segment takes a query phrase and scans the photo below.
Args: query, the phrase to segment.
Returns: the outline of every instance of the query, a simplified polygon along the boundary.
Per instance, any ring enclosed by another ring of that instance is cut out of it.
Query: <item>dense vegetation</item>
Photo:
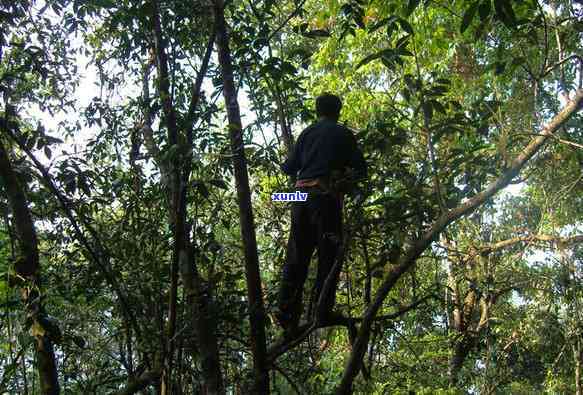
[[[583,171],[583,5],[575,0],[302,0],[284,1],[262,0],[0,0],[0,307],[0,393],[53,394],[231,394],[556,393],[583,393]],[[340,95],[345,103],[341,121],[353,128],[369,165],[369,181],[346,199],[341,279],[337,295],[338,320],[322,323],[314,299],[297,339],[284,339],[273,317],[279,271],[284,259],[290,206],[270,199],[272,193],[294,190],[279,169],[299,132],[314,119],[313,98],[326,91]]]

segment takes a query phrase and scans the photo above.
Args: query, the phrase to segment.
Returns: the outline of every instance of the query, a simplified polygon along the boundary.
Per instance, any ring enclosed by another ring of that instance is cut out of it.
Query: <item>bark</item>
[[[158,73],[158,90],[161,98],[165,124],[168,131],[168,142],[171,147],[178,146],[177,155],[167,163],[160,160],[161,171],[168,176],[167,185],[172,226],[174,235],[174,247],[171,271],[175,273],[179,270],[183,280],[186,299],[190,308],[190,315],[194,320],[195,336],[198,342],[199,355],[193,349],[193,358],[201,360],[202,372],[206,394],[220,394],[224,392],[223,388],[214,315],[211,307],[212,303],[210,293],[204,291],[201,279],[194,263],[190,239],[186,219],[187,212],[186,197],[186,187],[190,170],[189,159],[184,159],[192,148],[185,145],[186,137],[181,144],[174,106],[171,95],[166,46],[163,39],[159,5],[157,0],[152,0],[152,24]],[[169,341],[169,346],[165,358],[164,382],[170,383],[174,348],[172,335]],[[195,93],[193,100],[196,106],[195,97],[199,94]]]
[[[458,338],[452,341],[452,354],[449,361],[448,374],[451,386],[456,386],[459,372],[471,351],[476,345],[482,330],[488,325],[491,307],[499,294],[489,296],[483,295],[478,299],[475,290],[469,290],[461,307],[459,300],[459,288],[455,279],[452,274],[448,279],[454,303],[452,329],[457,332]],[[555,244],[559,246],[567,246],[583,242],[583,234],[569,237],[559,237],[541,234],[537,235],[520,236],[489,244],[476,248],[471,248],[467,254],[470,261],[495,251],[511,247],[519,243],[542,242]],[[480,320],[472,326],[472,314],[478,303],[480,310]],[[473,272],[470,277],[475,278]],[[505,288],[502,292],[509,290]],[[575,366],[577,369],[577,360]]]
[[[397,263],[385,276],[381,285],[374,298],[372,304],[367,307],[357,338],[345,367],[340,385],[336,388],[336,395],[351,394],[353,381],[361,366],[363,356],[366,351],[373,321],[381,307],[387,295],[402,275],[412,267],[418,258],[450,223],[472,212],[505,187],[516,177],[529,160],[536,154],[547,140],[575,113],[580,110],[583,99],[583,89],[578,89],[572,101],[543,128],[541,134],[534,138],[512,162],[507,170],[483,190],[464,203],[440,216],[422,237],[411,241],[410,246]]]
[[[583,352],[581,349],[581,341],[579,337],[578,337],[575,344],[574,343],[573,348],[575,367],[575,379],[576,395],[582,395],[583,391],[581,379],[581,365],[583,357]]]
[[[216,36],[216,45],[218,52],[218,58],[223,81],[223,93],[226,106],[229,125],[229,129],[240,217],[240,223],[245,259],[245,266],[251,335],[251,343],[254,367],[254,393],[269,394],[269,371],[267,361],[265,326],[265,314],[263,302],[255,229],[251,201],[251,196],[242,133],[242,125],[233,74],[233,70],[226,24],[224,16],[224,5],[222,0],[215,0],[213,9],[215,22]]]
[[[451,342],[451,347],[452,353],[449,360],[448,367],[448,375],[450,386],[456,387],[458,374],[470,349],[469,344],[469,339],[466,332],[468,320],[471,319],[463,313],[471,310],[465,305],[469,301],[467,295],[463,302],[461,301],[459,285],[456,275],[453,271],[453,263],[449,258],[447,262],[448,268],[448,286],[451,291],[452,305],[452,317],[449,329],[454,331],[456,337]]]
[[[40,286],[38,245],[36,233],[24,191],[14,171],[7,152],[0,140],[0,174],[13,215],[14,226],[18,240],[19,255],[15,263],[15,272],[25,280],[22,286],[22,297],[30,318],[32,318],[32,330],[35,341],[35,348],[41,393],[45,395],[52,395],[60,393],[57,368],[52,336],[56,335],[46,327],[46,316],[44,312],[39,291]]]
[[[478,300],[475,290],[470,290],[467,295],[462,306],[457,305],[454,309],[454,329],[457,333],[457,337],[452,342],[452,352],[448,366],[448,375],[451,386],[455,387],[457,384],[459,373],[463,365],[469,354],[476,345],[480,335],[482,328],[486,325],[488,316],[487,311],[488,307],[483,298],[480,299],[481,315],[480,320],[475,329],[471,328],[472,315]]]
[[[52,177],[48,171],[17,136],[7,128],[7,123],[0,119],[0,126],[3,130],[19,147],[28,156],[42,176],[47,188],[51,191],[58,201],[65,215],[69,220],[74,230],[76,239],[82,244],[85,249],[87,259],[94,262],[104,276],[118,298],[123,312],[135,331],[138,338],[141,338],[141,330],[136,319],[127,297],[116,276],[112,273],[111,269],[107,263],[110,255],[101,242],[94,228],[82,216],[78,215],[75,218],[73,205],[59,190],[55,185]],[[81,225],[87,230],[93,239],[94,248],[81,229]],[[150,364],[147,358],[145,358],[148,365]]]
[[[453,352],[451,357],[449,361],[448,370],[449,382],[450,380],[450,386],[456,387],[458,381],[459,373],[462,367],[464,362],[475,343],[474,338],[464,335],[462,335],[461,339],[454,341],[453,348]]]
[[[20,256],[17,257],[15,264],[15,270],[18,275],[26,278],[33,277],[37,274],[39,266],[39,261],[36,235],[25,195],[18,181],[9,161],[8,155],[2,144],[0,147],[0,159],[1,175],[5,184],[5,188],[15,220],[14,225],[15,232],[18,242]]]
[[[568,237],[559,237],[540,234],[542,235],[530,235],[517,237],[505,240],[485,246],[477,250],[476,252],[482,255],[505,248],[510,247],[521,242],[534,242],[536,241],[541,242],[556,243],[557,245],[564,246],[575,244],[583,243],[583,235],[579,235]]]

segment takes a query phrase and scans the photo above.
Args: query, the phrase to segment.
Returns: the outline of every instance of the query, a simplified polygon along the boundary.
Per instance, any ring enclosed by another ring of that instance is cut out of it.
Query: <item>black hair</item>
[[[325,93],[316,98],[316,112],[319,117],[328,117],[338,119],[340,114],[340,111],[342,107],[342,103],[339,97],[335,95],[329,93]]]

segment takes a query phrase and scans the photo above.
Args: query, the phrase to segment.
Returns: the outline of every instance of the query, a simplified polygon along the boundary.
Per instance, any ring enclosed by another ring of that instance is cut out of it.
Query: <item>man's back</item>
[[[309,179],[329,176],[334,170],[343,170],[347,167],[353,168],[361,179],[366,176],[366,164],[362,154],[357,147],[355,138],[350,130],[330,119],[324,118],[307,128],[301,133],[290,157],[282,166],[282,170],[289,175],[297,175],[299,179]]]

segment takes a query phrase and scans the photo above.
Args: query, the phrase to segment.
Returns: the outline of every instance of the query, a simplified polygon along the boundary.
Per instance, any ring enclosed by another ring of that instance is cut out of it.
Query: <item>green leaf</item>
[[[297,71],[296,67],[291,63],[286,61],[284,61],[281,66],[281,68],[282,72],[293,75],[295,75]]]
[[[409,40],[410,36],[408,35],[399,39],[396,44],[396,48],[398,48],[402,46]]]
[[[300,33],[301,34],[307,31],[307,29],[309,26],[309,24],[307,23],[303,23],[300,25],[294,26],[292,30],[293,31],[296,33]]]
[[[434,86],[431,88],[430,95],[435,96],[443,96],[448,90],[445,86],[437,85],[438,86]]]
[[[397,49],[397,54],[401,56],[414,56],[414,54],[410,51],[407,49],[403,47],[401,47]]]
[[[58,138],[47,135],[45,137],[48,144],[62,144],[63,142],[64,141]]]
[[[210,193],[206,185],[202,182],[197,182],[196,185],[198,193],[200,193],[204,198],[208,199],[210,195]]]
[[[347,17],[351,15],[353,10],[352,5],[350,4],[344,4],[341,8],[341,13],[345,16]]]
[[[268,44],[268,40],[264,36],[253,41],[253,45],[252,43],[254,49],[258,50],[262,48]]]
[[[420,2],[420,0],[409,0],[407,7],[406,14],[408,16],[412,14],[413,12],[418,6]]]
[[[512,8],[512,6],[509,0],[494,0],[494,4],[496,12],[498,19],[504,23],[507,27],[512,27],[516,25],[516,17]]]
[[[381,61],[384,66],[390,69],[392,69],[394,65],[394,64],[393,60],[389,57],[383,57],[385,56],[381,57]]]
[[[393,49],[391,48],[387,48],[376,53],[368,56],[363,59],[357,64],[356,69],[357,69],[377,59],[382,58],[386,60],[388,60],[394,58],[395,54]]]
[[[417,90],[417,85],[414,80],[412,75],[411,74],[407,74],[404,76],[404,80],[407,86],[411,92],[413,92]]]
[[[384,18],[374,24],[369,28],[369,32],[374,32],[384,26],[388,26],[392,24],[397,20],[400,19],[396,16],[393,15],[387,18]]]
[[[495,75],[499,75],[505,72],[506,64],[505,62],[496,62],[494,65],[495,68],[494,73]]]
[[[515,26],[517,23],[516,16],[512,7],[511,1],[509,0],[503,0],[502,5],[510,23],[510,26]]]
[[[80,336],[74,335],[70,337],[72,338],[71,339],[79,348],[84,349],[86,346],[86,342],[84,338]]]
[[[48,146],[45,146],[44,148],[44,152],[48,159],[51,159],[52,155],[52,152]]]
[[[479,15],[482,22],[483,22],[487,19],[490,14],[491,10],[491,0],[484,0],[479,6]]]
[[[363,22],[364,16],[364,10],[360,7],[358,7],[354,12],[353,18],[359,28],[364,29],[365,27],[364,20]]]
[[[208,181],[208,183],[221,189],[228,189],[228,186],[224,180],[220,179],[212,179]]]
[[[439,102],[435,100],[430,100],[430,102],[433,108],[437,111],[443,114],[447,113],[443,105]]]
[[[377,54],[368,55],[359,62],[356,67],[357,70],[361,67],[381,57],[380,56],[377,52]]]
[[[36,141],[36,137],[35,135],[32,135],[28,136],[25,142],[25,147],[29,150],[33,149],[34,146]]]
[[[71,194],[75,192],[77,186],[74,178],[71,178],[65,185],[65,190],[66,192]]]
[[[474,2],[466,11],[463,16],[462,21],[462,23],[460,29],[460,33],[464,33],[464,32],[469,26],[469,25],[474,18],[478,8],[479,4],[478,2]]]
[[[80,188],[87,196],[91,196],[91,191],[88,185],[86,177],[84,174],[79,174],[77,183]]]
[[[409,34],[412,35],[414,34],[414,31],[412,27],[408,22],[407,20],[400,18],[398,21],[398,22],[403,30]]]
[[[511,63],[512,66],[518,66],[525,63],[526,61],[527,60],[523,57],[517,57],[513,59]]]
[[[302,36],[303,35],[310,38],[323,37],[329,37],[332,35],[326,30],[320,29],[317,29],[306,32],[302,32]]]

